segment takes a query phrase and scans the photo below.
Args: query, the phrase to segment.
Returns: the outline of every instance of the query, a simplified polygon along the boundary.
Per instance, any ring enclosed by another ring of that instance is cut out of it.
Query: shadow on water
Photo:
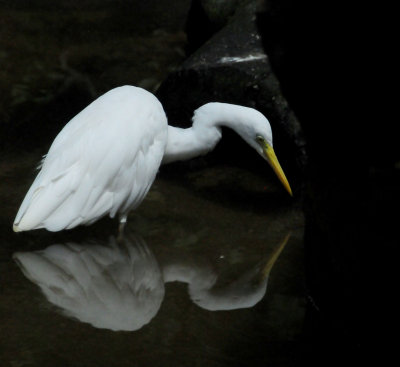
[[[107,243],[102,244],[97,241],[78,243],[55,244],[42,250],[29,252],[15,252],[13,258],[27,278],[41,289],[48,302],[58,307],[62,314],[96,327],[118,331],[132,331],[140,329],[155,317],[163,302],[165,291],[164,283],[173,282],[182,282],[188,284],[188,291],[191,301],[204,310],[213,311],[233,310],[252,307],[262,300],[266,293],[269,276],[274,265],[290,238],[290,232],[272,251],[268,256],[240,272],[239,276],[234,276],[224,268],[216,270],[206,258],[201,262],[182,256],[174,256],[161,262],[157,260],[152,250],[139,235],[127,234],[118,238],[111,236]],[[222,285],[220,279],[226,272],[228,274]]]

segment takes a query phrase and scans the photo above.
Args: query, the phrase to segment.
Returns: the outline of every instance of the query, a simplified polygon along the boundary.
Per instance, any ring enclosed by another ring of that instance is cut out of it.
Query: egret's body
[[[25,197],[15,219],[13,229],[19,231],[43,228],[52,231],[69,229],[81,224],[90,224],[108,214],[113,218],[118,212],[121,224],[125,222],[128,212],[138,206],[143,200],[155,178],[160,165],[174,161],[188,159],[205,154],[213,149],[221,137],[221,126],[231,127],[247,142],[268,160],[282,182],[291,194],[290,187],[272,149],[272,134],[268,120],[259,112],[250,108],[222,103],[209,103],[199,108],[194,114],[192,127],[185,129],[168,126],[166,116],[161,104],[155,96],[139,87],[125,86],[111,90],[97,99],[70,121],[57,136],[43,162],[39,173]]]

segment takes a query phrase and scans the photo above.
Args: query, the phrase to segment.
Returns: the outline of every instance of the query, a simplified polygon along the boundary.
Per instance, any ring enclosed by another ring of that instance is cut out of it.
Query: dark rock
[[[159,88],[157,95],[161,101],[172,125],[183,127],[191,126],[191,118],[194,110],[207,102],[215,101],[239,104],[255,108],[267,116],[271,124],[274,134],[274,146],[282,165],[287,172],[289,181],[293,182],[298,178],[306,159],[305,152],[305,142],[297,119],[281,92],[280,85],[270,66],[269,60],[263,49],[259,33],[256,24],[257,1],[246,1],[238,7],[228,24],[216,34],[184,62],[178,70],[169,75]],[[252,149],[234,134],[229,131],[224,131],[224,137],[209,159],[217,159],[222,157],[232,163],[249,167],[253,165],[259,166],[266,163],[261,160],[257,160]]]
[[[236,10],[239,4],[246,2],[248,0],[200,0],[202,7],[210,20],[211,21],[216,24],[226,24],[226,23],[230,16],[232,16]]]
[[[264,44],[274,70],[279,78],[284,93],[299,119],[306,137],[308,158],[305,177],[304,206],[306,224],[305,233],[305,269],[309,303],[308,316],[305,322],[305,338],[310,345],[310,352],[304,365],[317,365],[329,355],[329,365],[336,365],[344,360],[348,363],[359,363],[364,358],[371,359],[372,352],[378,352],[381,365],[392,349],[390,345],[395,343],[390,330],[398,313],[398,305],[394,301],[397,284],[396,257],[394,250],[398,241],[396,215],[400,200],[400,173],[388,159],[399,158],[398,145],[380,137],[394,134],[378,124],[373,127],[373,139],[363,139],[363,133],[368,129],[365,124],[371,112],[364,99],[361,104],[356,98],[363,94],[360,81],[365,78],[360,66],[368,62],[364,57],[372,47],[367,36],[368,47],[359,57],[355,55],[361,43],[357,34],[364,34],[365,29],[358,24],[356,31],[353,24],[359,18],[359,9],[351,9],[350,5],[329,7],[319,2],[297,2],[293,0],[271,0],[269,10],[260,15],[259,22]],[[392,149],[397,149],[397,155],[387,154]],[[366,254],[373,254],[372,258],[366,259]],[[370,160],[369,151],[375,158]],[[373,69],[377,65],[367,65]]]
[[[209,39],[227,23],[229,19],[235,12],[239,4],[248,0],[192,0],[186,23],[187,44],[185,49],[188,55],[193,53]]]

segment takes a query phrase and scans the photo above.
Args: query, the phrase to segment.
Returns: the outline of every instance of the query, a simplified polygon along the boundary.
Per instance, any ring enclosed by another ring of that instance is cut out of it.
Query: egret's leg
[[[125,213],[124,215],[120,215],[119,222],[119,233],[118,237],[121,239],[123,238],[124,229],[127,221],[127,216]]]

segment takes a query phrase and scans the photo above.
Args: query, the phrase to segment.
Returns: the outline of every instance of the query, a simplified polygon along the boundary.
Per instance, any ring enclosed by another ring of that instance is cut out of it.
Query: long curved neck
[[[207,154],[210,151],[214,149],[221,137],[220,129],[216,127],[212,128],[208,128],[206,132],[208,137],[200,133],[198,129],[192,127],[184,129],[171,126],[168,126],[168,138],[166,147],[162,162],[162,164],[170,163],[175,161],[184,160],[188,160],[195,157]]]
[[[241,106],[224,103],[218,103],[214,102],[203,105],[195,111],[193,118],[193,125],[189,128],[181,128],[168,126],[168,139],[162,163],[164,164],[179,160],[187,160],[202,155],[204,155],[213,150],[221,138],[221,126],[228,126],[240,133],[240,122],[244,113],[247,108]]]

